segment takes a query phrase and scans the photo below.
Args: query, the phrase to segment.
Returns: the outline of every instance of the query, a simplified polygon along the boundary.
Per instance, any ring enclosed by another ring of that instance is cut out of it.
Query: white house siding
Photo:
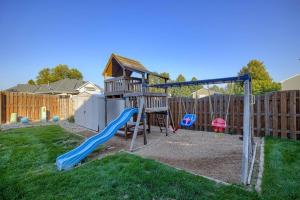
[[[105,104],[104,97],[97,95],[93,95],[86,93],[82,93],[80,94],[72,97],[75,113],[74,117],[75,119],[75,123],[79,125],[95,131],[99,131],[105,127]]]
[[[99,94],[101,92],[99,88],[95,86],[95,85],[88,82],[89,83],[87,83],[82,87],[81,87],[78,89],[79,93],[83,93],[85,92],[91,94]]]
[[[121,99],[107,99],[107,123],[108,123],[117,118],[125,108],[125,100]]]
[[[282,86],[282,90],[300,90],[300,74],[296,75],[288,79],[281,82]]]

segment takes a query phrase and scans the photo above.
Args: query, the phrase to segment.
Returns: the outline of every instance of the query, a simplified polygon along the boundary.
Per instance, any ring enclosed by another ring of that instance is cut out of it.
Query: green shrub
[[[68,122],[73,123],[75,122],[75,119],[73,115],[69,117],[68,117],[67,121],[68,119]]]

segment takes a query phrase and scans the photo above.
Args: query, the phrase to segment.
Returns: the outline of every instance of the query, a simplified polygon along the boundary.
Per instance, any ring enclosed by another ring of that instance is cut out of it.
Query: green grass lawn
[[[151,160],[145,159],[126,153],[118,153],[114,155],[108,156],[100,160],[94,160],[72,170],[62,172],[56,171],[55,161],[56,157],[77,145],[81,142],[81,139],[71,134],[66,132],[58,126],[49,126],[45,127],[26,128],[0,132],[0,199],[257,199],[261,198],[254,192],[247,191],[237,186],[226,186],[218,184],[201,177],[192,175],[188,173],[163,165]],[[264,197],[272,197],[272,191],[267,190],[275,186],[270,183],[264,185]],[[275,140],[267,139],[266,146],[269,150],[277,147],[274,144],[282,142],[279,140]],[[298,154],[300,153],[298,144],[290,143],[294,148],[298,148]],[[268,175],[263,179],[266,183],[270,182]],[[298,156],[298,166],[292,165],[295,169],[299,169],[299,154]],[[285,181],[276,179],[280,185]],[[294,185],[289,184],[284,186],[294,188]],[[271,154],[267,152],[266,160]],[[293,158],[285,158],[292,162]],[[290,177],[284,179],[287,183]],[[288,195],[284,191],[281,195]],[[266,171],[270,168],[268,163]],[[298,172],[294,171],[293,177]],[[284,196],[286,199],[292,196]],[[289,150],[285,153],[289,154]]]
[[[263,181],[262,188],[263,196],[267,199],[300,199],[300,141],[293,141],[285,139],[276,139],[269,137],[265,139],[265,161]]]

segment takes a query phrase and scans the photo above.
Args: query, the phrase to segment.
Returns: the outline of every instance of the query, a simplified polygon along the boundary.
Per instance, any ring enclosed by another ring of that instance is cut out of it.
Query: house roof
[[[64,93],[71,94],[77,94],[78,92],[78,88],[87,83],[87,81],[80,80],[74,79],[70,79],[66,78],[49,84],[33,85],[25,84],[18,84],[17,86],[7,89],[7,91],[20,92],[36,93],[47,94],[51,93],[58,94]],[[95,84],[94,85],[97,87]]]
[[[39,89],[40,86],[36,85],[24,84],[18,84],[15,86],[7,89],[7,91],[14,92],[20,92],[35,93],[36,90]]]
[[[121,67],[127,70],[133,72],[131,71],[142,73],[150,73],[150,72],[146,67],[142,65],[139,61],[124,57],[113,53],[109,59],[108,63],[107,63],[105,68],[103,71],[103,76],[117,76],[121,74],[119,73],[123,73],[123,72],[115,68]],[[118,66],[116,65],[120,65]]]
[[[289,80],[294,78],[300,76],[300,74],[296,74],[284,80],[280,81],[282,83]]]
[[[39,89],[35,91],[37,92],[35,93],[67,93],[71,94],[78,93],[77,88],[86,83],[84,82],[86,81],[74,79],[63,79],[58,81],[57,81],[50,84],[45,84],[41,85]]]

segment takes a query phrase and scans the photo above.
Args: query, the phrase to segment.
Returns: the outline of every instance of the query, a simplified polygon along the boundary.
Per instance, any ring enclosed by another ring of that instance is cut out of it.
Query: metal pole
[[[249,149],[250,131],[250,119],[251,121],[250,114],[250,81],[248,80],[247,79],[244,83],[244,105],[243,124],[243,146],[242,165],[242,169],[241,182],[246,185],[247,183],[248,172],[249,164]]]

